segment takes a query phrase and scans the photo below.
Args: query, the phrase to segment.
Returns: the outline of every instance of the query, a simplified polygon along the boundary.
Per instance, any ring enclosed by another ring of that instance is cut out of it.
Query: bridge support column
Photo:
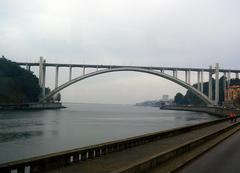
[[[83,75],[85,75],[85,67],[83,67]]]
[[[69,82],[72,78],[72,66],[69,66]]]
[[[227,74],[227,89],[231,84],[231,73],[230,70]]]
[[[188,73],[189,72],[185,71],[185,80],[186,84],[188,80],[187,81],[188,77],[187,78],[188,74]]]
[[[226,72],[224,72],[223,79],[223,88],[224,98],[225,100],[226,94],[226,90],[227,86],[226,81]]]
[[[42,83],[43,69],[43,57],[40,57],[39,64],[39,83],[40,89],[42,87]]]
[[[173,77],[177,78],[177,70],[173,70]]]
[[[234,74],[236,75],[236,79],[239,79],[239,73],[237,72]]]
[[[228,89],[230,87],[231,83],[231,71],[228,71],[227,74],[226,81],[227,79],[226,84],[226,88]],[[225,93],[228,94],[228,92]],[[228,95],[227,96],[228,98]]]
[[[197,74],[197,88],[200,92],[200,71],[198,71]]]
[[[43,66],[43,79],[42,90],[42,94],[44,98],[46,94],[45,91],[46,75],[46,68],[47,67]],[[44,59],[44,64],[46,62]]]
[[[191,84],[191,78],[190,74],[191,76],[191,71],[189,71],[191,70],[187,71],[187,82],[190,86]]]
[[[44,65],[45,61],[46,62],[43,58],[44,57],[40,57],[39,66],[39,85],[41,89],[42,93],[41,96],[42,98],[45,97],[45,82],[46,68]]]
[[[30,65],[26,64],[26,70],[30,71],[31,67]]]
[[[209,72],[209,82],[208,95],[209,99],[212,100],[212,66],[210,66],[209,69],[210,69]]]
[[[59,68],[60,67],[56,66],[55,77],[55,88],[59,87],[58,86],[58,78]]]
[[[218,105],[219,101],[219,65],[220,64],[216,63],[215,72],[215,104]]]
[[[201,91],[203,94],[204,89],[203,76],[203,70],[201,70]]]

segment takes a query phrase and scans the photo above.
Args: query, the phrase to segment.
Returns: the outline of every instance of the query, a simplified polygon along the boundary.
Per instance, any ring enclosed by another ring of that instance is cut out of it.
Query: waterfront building
[[[228,87],[228,88],[225,94],[225,104],[228,103],[226,104],[231,104],[235,103],[236,100],[239,95],[240,97],[240,85],[236,85],[232,86]]]

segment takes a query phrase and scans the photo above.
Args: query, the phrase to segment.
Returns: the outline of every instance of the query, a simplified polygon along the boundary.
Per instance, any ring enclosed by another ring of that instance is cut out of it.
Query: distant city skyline
[[[29,0],[14,1],[0,0],[0,54],[13,61],[38,62],[41,55],[49,62],[67,63],[133,65],[187,67],[195,67],[206,68],[218,62],[222,68],[228,68],[235,69],[239,68],[240,42],[240,14],[239,9],[240,1],[234,0],[204,0],[200,1],[188,0],[148,0],[117,1],[105,0],[100,1],[94,0],[85,1],[81,0],[37,0],[33,1]],[[78,83],[62,91],[63,101],[74,102],[117,103],[134,103],[144,100],[160,99],[164,93],[173,98],[176,92],[187,92],[184,88],[166,80],[147,74],[131,72],[120,72],[101,75]],[[53,89],[54,79],[54,68],[47,70],[49,77],[46,85]],[[67,69],[60,69],[60,84],[67,80]],[[83,73],[78,69],[74,69],[73,73],[75,77]],[[196,81],[196,73],[191,76]],[[32,68],[37,75],[37,69]],[[178,75],[183,78],[183,73]],[[204,76],[205,82],[208,76]]]

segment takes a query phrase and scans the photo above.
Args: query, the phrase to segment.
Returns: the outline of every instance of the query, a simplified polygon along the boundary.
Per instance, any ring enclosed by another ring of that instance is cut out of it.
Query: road
[[[239,168],[240,162],[240,132],[237,132],[232,136],[227,139],[205,154],[194,161],[184,168],[178,173],[231,173],[236,173],[240,172]]]

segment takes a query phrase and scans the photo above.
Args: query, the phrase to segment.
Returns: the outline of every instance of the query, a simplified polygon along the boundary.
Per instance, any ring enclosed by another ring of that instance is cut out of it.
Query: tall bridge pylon
[[[208,105],[219,105],[219,74],[223,72],[224,79],[223,77],[224,83],[224,93],[230,85],[231,74],[235,72],[236,78],[240,78],[239,77],[240,70],[222,69],[219,68],[219,64],[217,62],[215,67],[210,66],[209,68],[198,68],[164,67],[159,67],[137,66],[131,66],[109,65],[102,65],[80,64],[69,64],[47,63],[41,56],[39,62],[39,63],[18,62],[19,65],[23,66],[25,65],[27,70],[31,70],[31,66],[35,66],[39,67],[39,84],[42,90],[41,97],[41,101],[46,101],[51,97],[65,88],[75,83],[88,78],[98,75],[106,73],[116,72],[123,71],[132,71],[146,73],[154,75],[160,77],[164,78],[180,85],[185,88],[190,90]],[[45,91],[46,71],[47,67],[55,67],[55,88],[51,92],[46,95]],[[59,68],[62,67],[69,67],[69,79],[63,84],[59,86],[58,84],[59,74]],[[204,73],[208,73],[208,80],[209,86],[208,91],[208,95],[203,94],[204,82]],[[82,68],[82,75],[78,77],[72,79],[72,68]],[[191,84],[191,72],[197,72],[197,88],[194,88]],[[212,89],[213,83],[213,74],[215,78],[215,98],[213,101],[213,93]],[[185,80],[181,80],[178,76],[179,71],[185,72]],[[90,73],[86,73],[86,68],[93,68],[97,70]],[[172,75],[167,74],[166,71],[171,71]]]

